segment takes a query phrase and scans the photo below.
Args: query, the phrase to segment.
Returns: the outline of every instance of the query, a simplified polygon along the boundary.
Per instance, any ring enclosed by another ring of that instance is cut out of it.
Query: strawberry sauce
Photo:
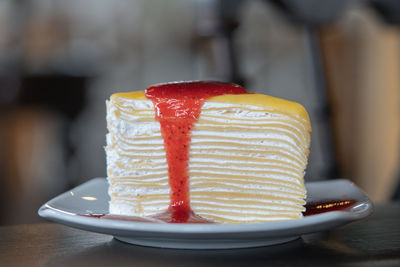
[[[305,205],[306,211],[303,212],[303,216],[309,216],[327,212],[332,211],[338,211],[347,209],[353,206],[358,202],[354,200],[330,200],[328,201],[323,201],[316,203],[307,203],[306,207]]]
[[[157,216],[164,219],[168,218],[169,222],[175,223],[196,222],[200,222],[201,218],[193,213],[190,207],[189,190],[189,179],[188,170],[189,152],[191,137],[191,131],[195,123],[199,118],[202,105],[209,98],[216,96],[227,94],[247,94],[246,90],[238,85],[219,82],[192,81],[188,82],[181,82],[160,84],[149,87],[146,91],[146,97],[152,101],[154,105],[156,114],[156,119],[160,122],[162,135],[166,152],[168,168],[170,189],[171,188],[169,209],[164,213]]]

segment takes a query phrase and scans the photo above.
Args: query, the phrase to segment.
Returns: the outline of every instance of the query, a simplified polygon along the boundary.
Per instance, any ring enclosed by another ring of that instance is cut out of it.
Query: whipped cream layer
[[[310,139],[309,132],[310,128],[308,119],[293,113],[288,113],[263,106],[210,100],[204,103],[198,121],[192,131],[190,149],[189,169],[190,195],[191,208],[196,214],[216,222],[225,223],[251,223],[301,218],[306,195],[303,178],[307,160]],[[110,200],[110,213],[124,215],[147,216],[163,212],[168,209],[170,189],[168,181],[168,168],[159,122],[155,120],[154,106],[150,100],[115,95],[107,103],[107,117],[108,129],[106,149]]]

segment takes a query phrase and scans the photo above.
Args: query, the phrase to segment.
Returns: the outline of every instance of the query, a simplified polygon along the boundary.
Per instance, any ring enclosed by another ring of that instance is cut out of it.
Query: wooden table
[[[126,244],[115,240],[110,236],[87,232],[52,223],[0,227],[0,266],[87,266],[91,267],[98,266],[339,266],[400,266],[400,203],[385,204],[377,207],[375,213],[368,218],[333,230],[329,232],[303,236],[301,239],[285,244],[259,248],[226,250],[179,250],[144,247]]]

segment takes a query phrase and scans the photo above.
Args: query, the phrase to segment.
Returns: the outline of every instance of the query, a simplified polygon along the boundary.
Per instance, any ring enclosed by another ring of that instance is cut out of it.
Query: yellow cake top
[[[254,93],[248,94],[228,94],[209,98],[206,102],[217,102],[239,104],[246,104],[260,106],[270,109],[297,115],[309,122],[309,117],[307,112],[301,104],[291,101],[267,95]],[[147,100],[146,96],[144,91],[136,91],[134,92],[116,93],[111,96],[111,98],[116,97],[120,97],[129,99],[142,100]]]

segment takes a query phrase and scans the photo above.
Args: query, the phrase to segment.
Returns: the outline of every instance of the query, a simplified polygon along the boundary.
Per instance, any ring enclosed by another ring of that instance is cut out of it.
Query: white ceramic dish
[[[251,224],[179,224],[132,222],[119,220],[103,219],[83,216],[79,214],[101,214],[108,213],[108,208],[107,181],[103,178],[95,178],[75,188],[56,197],[45,204],[39,210],[39,215],[50,220],[73,227],[85,230],[112,235],[119,240],[130,243],[147,246],[190,249],[216,249],[239,248],[263,246],[281,243],[296,239],[304,234],[326,230],[366,217],[373,212],[373,206],[371,201],[357,186],[346,180],[336,180],[306,183],[308,195],[307,203],[315,203],[332,200],[356,200],[355,204],[347,209],[336,211],[329,211],[319,214],[304,217],[300,219],[276,222]]]

